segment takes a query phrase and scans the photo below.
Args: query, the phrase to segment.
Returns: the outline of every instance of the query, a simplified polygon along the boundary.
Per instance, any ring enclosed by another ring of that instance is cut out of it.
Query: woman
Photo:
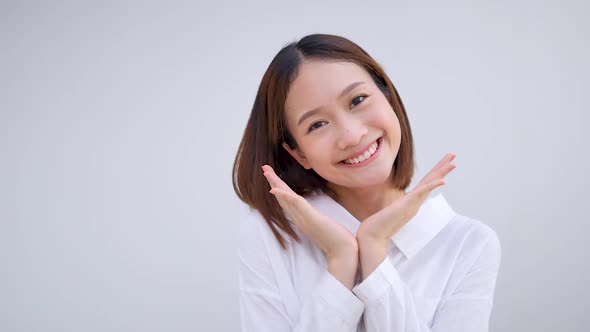
[[[484,223],[455,213],[441,194],[429,198],[430,191],[444,184],[444,177],[455,168],[453,154],[446,154],[411,192],[406,192],[414,172],[414,154],[411,130],[403,104],[393,84],[380,66],[361,48],[346,38],[314,33],[286,46],[273,59],[262,80],[234,163],[233,184],[238,197],[252,208],[249,216],[240,222],[239,256],[241,328],[247,331],[487,331],[501,255],[501,247],[496,233]]]

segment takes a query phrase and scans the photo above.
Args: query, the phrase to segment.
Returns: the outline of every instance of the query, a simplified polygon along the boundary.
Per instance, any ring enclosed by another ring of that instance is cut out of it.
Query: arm
[[[319,279],[310,297],[298,307],[297,296],[286,271],[280,253],[281,248],[263,222],[250,218],[242,223],[240,231],[239,260],[239,279],[241,331],[270,331],[274,332],[287,331],[356,331],[358,323],[364,309],[364,304],[351,292],[357,265],[337,257],[329,260],[328,268]]]
[[[495,285],[501,258],[501,249],[499,241],[495,232],[490,231],[480,252],[463,275],[459,276],[451,291],[441,299],[440,305],[434,318],[432,328],[421,321],[417,314],[413,296],[410,290],[400,277],[392,262],[380,246],[373,247],[359,243],[361,255],[361,267],[368,270],[363,272],[363,282],[354,288],[353,292],[365,303],[365,325],[368,331],[430,331],[445,332],[450,331],[481,332],[488,331],[489,320],[492,308]]]

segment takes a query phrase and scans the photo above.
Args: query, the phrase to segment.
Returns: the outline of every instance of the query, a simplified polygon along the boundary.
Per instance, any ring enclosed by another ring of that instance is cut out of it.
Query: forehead
[[[345,87],[351,83],[357,81],[364,81],[368,85],[372,84],[371,76],[360,66],[354,63],[346,62],[306,61],[299,67],[297,76],[290,86],[285,105],[286,111],[288,117],[293,117],[308,110],[334,102]]]

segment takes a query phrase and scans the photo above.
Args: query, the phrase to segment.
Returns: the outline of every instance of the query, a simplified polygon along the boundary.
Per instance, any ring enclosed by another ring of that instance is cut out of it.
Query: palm
[[[325,215],[315,208],[304,198],[296,193],[283,181],[278,176],[269,165],[263,166],[264,174],[271,187],[270,193],[274,195],[279,203],[286,213],[295,224],[297,228],[303,232],[305,236],[312,240],[327,256],[336,255],[340,253],[346,252],[352,248],[357,246],[356,240],[353,234],[345,228]]]

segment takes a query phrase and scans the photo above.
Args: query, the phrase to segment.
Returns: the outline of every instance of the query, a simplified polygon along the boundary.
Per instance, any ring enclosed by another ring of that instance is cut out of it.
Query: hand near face
[[[356,237],[359,243],[364,243],[381,244],[385,247],[387,246],[391,237],[416,215],[420,207],[432,190],[445,184],[444,177],[457,166],[450,162],[457,156],[451,152],[443,157],[441,161],[422,179],[414,189],[385,208],[365,219],[360,226]]]
[[[456,167],[452,162],[455,158],[455,154],[447,154],[442,159],[418,184],[413,190],[383,209],[367,218],[360,224],[356,237],[345,228],[322,213],[309,204],[306,199],[292,191],[290,187],[279,178],[271,167],[267,165],[263,166],[264,175],[272,188],[270,192],[274,195],[281,206],[295,223],[297,228],[326,254],[328,259],[336,257],[342,258],[347,257],[349,258],[360,250],[360,260],[369,265],[363,269],[363,274],[370,273],[382,258],[392,236],[417,214],[420,207],[432,190],[444,184],[444,177]]]
[[[325,253],[328,259],[338,257],[349,257],[358,253],[358,245],[355,237],[351,232],[316,209],[303,197],[294,192],[274,171],[271,166],[265,165],[262,168],[265,176],[271,187],[270,193],[274,195],[282,208],[295,224],[299,230]]]

